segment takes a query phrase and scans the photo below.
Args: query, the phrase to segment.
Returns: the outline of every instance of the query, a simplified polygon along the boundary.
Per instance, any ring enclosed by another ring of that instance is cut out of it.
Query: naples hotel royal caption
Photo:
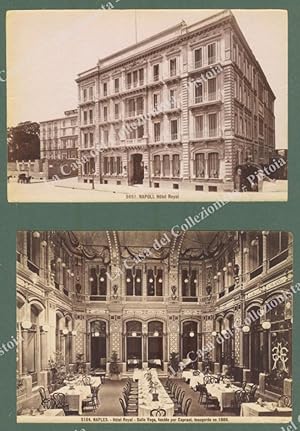
[[[268,163],[275,149],[274,95],[261,68],[241,31],[231,11],[224,11],[190,26],[183,21],[179,24],[123,50],[99,60],[95,67],[79,74],[77,79],[79,100],[79,158],[85,162],[80,164],[79,181],[90,182],[92,175],[103,184],[125,185],[142,184],[156,188],[165,187],[180,189],[206,191],[233,191],[236,166],[249,160],[259,163]]]

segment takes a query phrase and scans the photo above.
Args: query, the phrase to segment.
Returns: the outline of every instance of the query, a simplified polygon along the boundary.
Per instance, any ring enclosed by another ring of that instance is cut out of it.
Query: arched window
[[[183,361],[187,360],[189,362],[186,368],[198,369],[197,350],[198,352],[198,326],[197,322],[191,321],[187,321],[182,323],[182,359]]]
[[[163,323],[158,321],[153,321],[148,323],[148,363],[149,367],[156,368],[163,368]]]
[[[126,323],[126,341],[127,363],[127,369],[138,368],[142,367],[143,354],[142,353],[142,326],[141,322],[137,321],[130,321]]]
[[[219,178],[219,154],[214,152],[208,154],[208,172],[209,178]]]

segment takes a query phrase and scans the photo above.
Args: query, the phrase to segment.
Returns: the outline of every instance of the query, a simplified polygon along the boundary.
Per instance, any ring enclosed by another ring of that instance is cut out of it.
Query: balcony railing
[[[254,270],[250,272],[250,280],[251,280],[261,274],[263,270],[263,265],[261,265]]]
[[[91,300],[89,301],[106,301],[106,295],[90,295],[89,299]]]
[[[269,268],[271,268],[282,262],[287,259],[288,255],[288,248],[277,255],[270,259],[269,264]]]
[[[27,264],[28,269],[38,275],[39,275],[39,267],[31,261],[29,260],[28,259]]]
[[[196,105],[198,103],[202,103],[203,101],[203,96],[202,95],[201,96],[197,96],[196,95],[195,100]]]
[[[195,296],[182,296],[182,302],[197,302],[198,300],[199,299]]]
[[[157,74],[156,73],[153,77],[153,81],[156,81],[154,82],[159,81],[159,75]]]
[[[173,133],[172,132],[171,137],[172,142],[173,140],[177,140],[178,138],[178,133]]]

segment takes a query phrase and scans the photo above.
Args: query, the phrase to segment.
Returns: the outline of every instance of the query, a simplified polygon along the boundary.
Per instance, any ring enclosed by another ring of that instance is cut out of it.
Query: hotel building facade
[[[73,110],[65,111],[63,117],[51,120],[40,122],[40,158],[43,159],[54,160],[77,159],[78,155],[78,110],[74,108]]]
[[[204,191],[233,191],[237,166],[250,160],[256,163],[268,163],[275,151],[275,140],[274,95],[262,70],[231,12],[224,11],[188,27],[184,21],[177,25],[123,50],[100,60],[95,67],[79,74],[77,79],[79,103],[79,157],[82,162],[78,180],[85,182],[94,181],[105,184],[124,185],[142,184],[147,187],[180,189]]]
[[[22,381],[22,390],[18,395],[18,406],[25,406],[35,400],[39,403],[38,388],[50,384],[50,361],[60,351],[67,371],[71,371],[77,360],[77,355],[82,353],[87,369],[102,369],[109,379],[109,363],[113,352],[117,353],[122,378],[131,374],[133,368],[157,365],[159,376],[167,376],[170,353],[178,353],[181,361],[189,357],[195,361],[187,366],[201,370],[208,366],[216,373],[228,368],[235,379],[259,384],[259,392],[265,396],[291,393],[292,359],[292,300],[291,296],[293,255],[292,235],[285,232],[215,232],[194,231],[173,233],[167,232],[120,232],[22,231],[17,233],[17,361],[18,381]]]

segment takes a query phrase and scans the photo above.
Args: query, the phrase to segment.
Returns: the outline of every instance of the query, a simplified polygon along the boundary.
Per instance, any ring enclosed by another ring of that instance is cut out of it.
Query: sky
[[[195,9],[185,10],[137,10],[135,15],[135,10],[58,10],[10,11],[7,15],[7,78],[8,126],[12,126],[24,121],[43,121],[61,117],[64,111],[76,108],[78,93],[75,79],[79,73],[95,66],[99,59],[135,43],[137,29],[137,40],[139,41],[185,20],[189,25],[220,11],[216,9],[212,10]],[[287,24],[287,12],[280,10],[232,10],[244,35],[261,66],[275,95],[276,148],[287,148]]]

